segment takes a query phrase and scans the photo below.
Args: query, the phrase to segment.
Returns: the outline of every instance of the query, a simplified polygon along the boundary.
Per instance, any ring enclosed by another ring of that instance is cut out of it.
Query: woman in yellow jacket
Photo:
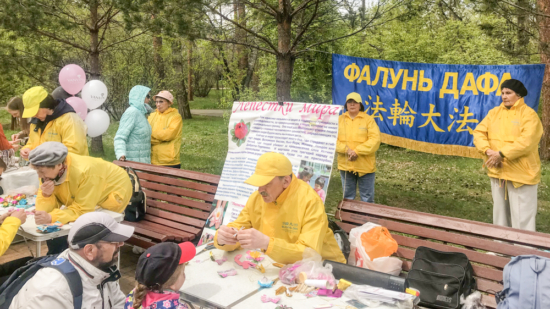
[[[502,99],[503,103],[492,109],[474,131],[474,143],[477,149],[487,157],[485,165],[488,169],[488,175],[491,180],[493,203],[493,224],[534,231],[536,230],[535,220],[537,211],[537,190],[541,175],[541,164],[538,149],[538,145],[543,133],[542,124],[537,114],[532,108],[525,104],[524,98],[529,93],[522,82],[512,79],[504,82],[501,87]]]
[[[104,209],[119,213],[123,212],[128,204],[133,192],[131,182],[126,171],[111,162],[107,162],[102,159],[68,153],[67,147],[58,142],[46,142],[39,146],[30,153],[29,158],[31,165],[37,172],[42,181],[37,194],[36,203],[35,220],[37,225],[51,223],[58,221],[64,224],[75,221],[78,217],[86,213],[94,211],[97,205]],[[49,246],[50,254],[58,253],[66,248],[66,239],[63,245],[56,250],[51,248],[61,244]]]
[[[148,121],[152,128],[151,145],[151,163],[155,165],[160,165],[179,169],[181,166],[180,155],[182,135],[182,118],[176,109],[171,107],[173,100],[172,94],[168,91],[160,91],[154,98],[157,110],[149,116]]]
[[[345,107],[346,112],[339,117],[339,124],[337,144],[336,148],[338,164],[338,168],[341,174],[342,184],[344,191],[344,198],[353,200],[356,196],[357,184],[359,187],[361,201],[374,203],[374,190],[376,166],[375,161],[375,153],[378,149],[380,144],[380,130],[373,117],[365,113],[360,94],[354,92],[347,95]]]
[[[69,152],[85,156],[89,155],[86,135],[87,131],[86,125],[69,104],[63,99],[55,100],[42,86],[39,86],[28,89],[23,96],[24,111],[22,117],[25,118],[32,118],[30,126],[29,139],[25,147],[21,149],[20,153],[23,158],[28,159],[29,152],[46,141],[54,141],[63,143],[69,150]]]

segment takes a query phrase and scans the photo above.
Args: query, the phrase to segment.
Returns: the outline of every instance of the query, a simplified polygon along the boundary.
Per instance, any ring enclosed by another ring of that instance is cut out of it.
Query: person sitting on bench
[[[272,152],[264,154],[258,159],[254,174],[244,182],[259,188],[249,198],[246,205],[236,220],[228,225],[222,225],[215,235],[214,244],[219,250],[232,251],[241,247],[245,249],[260,249],[275,261],[280,263],[289,264],[301,260],[306,247],[310,247],[320,254],[321,258],[343,263],[347,262],[339,247],[332,231],[328,226],[328,221],[323,203],[319,196],[310,185],[296,178],[293,174],[292,165],[289,159],[282,154]]]

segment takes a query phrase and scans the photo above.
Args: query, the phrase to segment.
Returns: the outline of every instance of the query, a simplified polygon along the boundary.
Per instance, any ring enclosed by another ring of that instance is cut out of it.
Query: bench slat
[[[492,266],[502,268],[510,261],[510,258],[503,257],[490,255],[466,249],[451,246],[419,239],[410,238],[405,236],[392,234],[392,236],[400,246],[412,247],[416,249],[417,247],[422,246],[428,247],[436,250],[448,252],[459,252],[463,253],[467,256],[470,261]]]
[[[150,214],[146,214],[144,218],[145,220],[149,221],[181,230],[182,231],[188,232],[194,235],[196,235],[201,232],[201,229],[200,229],[187,225],[176,222],[163,218],[154,216]]]
[[[491,294],[487,295],[482,294],[481,296],[481,300],[484,305],[488,308],[495,309],[497,306],[495,298],[495,296]]]
[[[489,237],[502,240],[534,246],[538,246],[546,248],[550,248],[550,238],[547,234],[504,227],[482,222],[478,222],[457,218],[452,218],[444,216],[397,208],[356,201],[345,200],[340,203],[339,208],[348,210],[354,212],[365,213],[372,216],[376,216],[436,227],[453,230],[466,233],[475,234],[484,237]],[[335,216],[340,217],[338,210]]]
[[[140,172],[136,171],[136,173],[140,180],[145,180],[167,184],[201,191],[208,193],[212,193],[215,194],[217,190],[217,187],[212,185],[195,182],[180,179],[176,178],[166,177],[152,174],[144,172]]]
[[[172,204],[156,200],[147,199],[147,208],[152,207],[161,209],[192,217],[201,220],[205,221],[209,218],[210,213],[177,205]]]
[[[169,220],[174,221],[201,229],[204,227],[206,221],[192,218],[165,211],[155,208],[149,208],[147,212],[147,214],[152,215],[158,217],[164,218]]]
[[[146,194],[148,198],[157,199],[174,203],[186,206],[193,208],[197,208],[202,210],[209,211],[211,210],[212,206],[210,203],[200,202],[187,199],[154,191],[149,190],[144,188],[143,190]]]
[[[185,170],[165,167],[163,166],[157,166],[149,164],[129,161],[117,161],[112,162],[119,166],[127,167],[131,167],[137,171],[139,170],[142,171],[157,173],[165,175],[169,175],[179,177],[200,181],[216,185],[219,183],[220,176],[192,171]]]
[[[125,226],[126,225],[133,226],[134,228],[134,232],[137,234],[143,235],[147,237],[147,238],[151,238],[158,241],[163,242],[170,239],[170,237],[166,235],[159,233],[156,231],[149,230],[144,228],[140,226],[139,222],[134,222],[124,221]]]
[[[182,240],[189,240],[194,238],[194,234],[169,227],[168,226],[149,221],[145,220],[143,220],[138,222],[142,228],[149,230],[157,231],[164,234],[172,236],[177,239]]]
[[[161,184],[143,180],[140,179],[140,183],[143,187],[152,190],[174,194],[180,196],[184,196],[205,201],[209,202],[213,202],[214,198],[214,195],[201,192],[197,191],[193,191],[173,186]]]
[[[146,249],[155,245],[155,243],[138,238],[134,237],[132,237],[125,242],[128,244],[133,245]]]

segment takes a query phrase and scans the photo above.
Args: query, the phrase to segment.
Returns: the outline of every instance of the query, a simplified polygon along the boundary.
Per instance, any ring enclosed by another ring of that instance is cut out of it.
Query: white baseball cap
[[[90,212],[81,216],[75,221],[70,230],[68,237],[69,247],[75,250],[83,248],[86,244],[94,244],[101,240],[108,242],[124,242],[132,236],[134,232],[134,227],[117,223],[109,214],[102,212]]]

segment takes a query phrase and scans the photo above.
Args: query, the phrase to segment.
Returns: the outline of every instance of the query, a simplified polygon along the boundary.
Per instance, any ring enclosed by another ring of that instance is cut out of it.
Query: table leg
[[[41,243],[42,243],[41,241],[37,241],[36,244],[37,248],[36,246],[36,257],[40,257],[41,255]]]

